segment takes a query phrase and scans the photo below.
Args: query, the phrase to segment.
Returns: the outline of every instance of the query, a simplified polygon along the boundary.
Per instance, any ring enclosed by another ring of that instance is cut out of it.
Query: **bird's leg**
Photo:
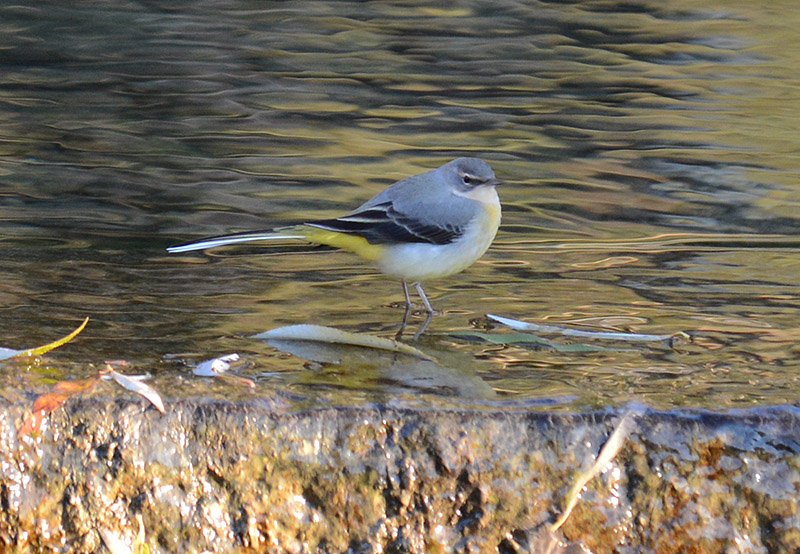
[[[419,338],[427,328],[431,322],[433,318],[434,312],[428,312],[426,319],[423,323],[415,333],[413,337],[413,341],[417,341]]]
[[[403,279],[401,282],[403,289],[404,296],[406,305],[407,308],[411,306],[412,306],[412,304],[409,291],[407,282]]]
[[[400,340],[407,325],[408,319],[410,315],[412,308],[412,303],[410,297],[408,286],[405,280],[401,280],[402,285],[405,298],[405,310],[401,325],[395,337],[396,340]]]
[[[428,299],[420,282],[414,283],[414,285],[420,298],[422,301],[427,313],[426,319],[414,335],[413,340],[417,341],[422,334],[426,329],[430,323],[435,312]]]
[[[424,291],[420,282],[414,283],[414,285],[419,296],[422,301],[427,313],[432,314],[436,311],[434,309],[431,305]],[[408,296],[407,286],[406,288],[406,293]]]
[[[415,282],[414,286],[423,304],[427,314],[425,321],[415,333],[413,339],[416,342],[431,322],[435,311],[427,297],[420,282]],[[407,281],[401,280],[405,297],[406,307],[400,328],[395,337],[396,340],[400,340],[407,325],[408,321],[413,305],[411,301]]]

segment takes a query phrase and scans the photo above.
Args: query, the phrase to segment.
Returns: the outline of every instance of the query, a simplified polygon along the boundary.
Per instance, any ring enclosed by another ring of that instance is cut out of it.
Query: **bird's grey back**
[[[391,202],[395,210],[403,214],[414,218],[425,224],[441,225],[442,221],[456,229],[463,229],[475,216],[482,207],[474,201],[454,193],[455,188],[459,186],[461,177],[457,170],[462,169],[483,177],[494,178],[494,174],[488,164],[477,158],[458,158],[438,168],[400,180],[392,185],[352,212],[356,213],[380,204]]]

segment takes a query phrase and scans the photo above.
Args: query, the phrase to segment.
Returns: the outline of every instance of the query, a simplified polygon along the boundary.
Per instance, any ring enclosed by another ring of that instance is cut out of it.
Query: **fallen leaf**
[[[149,375],[133,376],[124,375],[112,369],[108,364],[102,374],[102,378],[106,380],[111,379],[127,390],[137,393],[147,399],[160,413],[165,414],[166,412],[164,405],[160,396],[154,389],[141,381],[150,377]]]
[[[600,451],[592,467],[578,476],[566,496],[567,502],[564,511],[560,517],[550,528],[551,533],[557,531],[566,521],[579,500],[581,489],[593,478],[601,472],[611,462],[621,449],[629,435],[635,427],[635,422],[633,412],[628,410],[623,416],[613,432]]]
[[[150,550],[148,546],[145,541],[145,530],[143,522],[142,514],[136,514],[136,519],[138,523],[138,532],[133,545],[133,554],[150,554]]]
[[[90,318],[86,317],[79,327],[65,337],[46,345],[35,348],[23,350],[15,350],[4,348],[0,348],[0,360],[11,358],[18,358],[28,356],[40,356],[49,351],[59,347],[73,339],[76,336],[85,328]]]
[[[231,362],[237,362],[240,358],[237,353],[230,354],[209,360],[203,361],[194,368],[193,373],[198,376],[207,377],[214,377],[231,383],[235,385],[243,385],[254,389],[256,385],[252,379],[245,377],[227,373],[231,368]]]
[[[431,361],[434,359],[419,350],[406,344],[390,339],[358,333],[352,333],[331,327],[309,324],[300,324],[273,329],[254,336],[259,339],[293,341],[321,342],[331,344],[337,344],[389,351],[404,354]]]
[[[240,356],[236,353],[231,354],[204,361],[199,364],[194,368],[193,373],[198,376],[215,377],[222,375],[230,369],[231,363],[240,360]]]
[[[533,331],[557,333],[566,336],[570,336],[594,339],[619,340],[626,341],[654,341],[671,342],[677,339],[689,340],[689,335],[682,331],[671,335],[659,335],[623,332],[597,331],[586,329],[581,329],[557,325],[541,324],[523,321],[499,316],[491,314],[487,314],[488,318],[508,326],[515,330],[528,331]]]
[[[490,333],[479,331],[460,331],[451,333],[450,336],[462,339],[480,339],[495,344],[500,344],[504,345],[513,344],[536,348],[547,348],[567,353],[571,352],[575,353],[588,352],[617,351],[621,349],[610,348],[589,344],[564,344],[549,340],[532,334],[519,332],[513,333]]]
[[[26,416],[19,430],[19,436],[23,436],[40,431],[44,417],[63,405],[65,401],[76,394],[89,390],[101,379],[99,373],[91,377],[83,379],[67,381],[62,381],[53,386],[51,390],[43,394],[38,396],[34,402],[32,412]]]
[[[3,347],[0,347],[0,361],[3,360],[14,357],[14,356],[18,355],[23,351],[11,349]]]

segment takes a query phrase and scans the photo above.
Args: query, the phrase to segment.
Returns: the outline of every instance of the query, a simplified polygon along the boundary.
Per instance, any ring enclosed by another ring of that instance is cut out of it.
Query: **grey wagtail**
[[[401,279],[406,303],[406,311],[398,337],[402,335],[412,305],[409,294],[408,283],[413,283],[428,314],[427,320],[416,334],[416,339],[430,322],[434,311],[420,282],[458,273],[470,266],[483,255],[495,237],[501,218],[501,207],[495,187],[500,184],[489,164],[477,158],[457,158],[437,168],[396,182],[351,212],[338,218],[309,221],[296,226],[223,235],[170,247],[169,252],[178,253],[244,242],[277,239],[304,239],[310,242],[348,250],[377,265],[380,271],[388,276]]]

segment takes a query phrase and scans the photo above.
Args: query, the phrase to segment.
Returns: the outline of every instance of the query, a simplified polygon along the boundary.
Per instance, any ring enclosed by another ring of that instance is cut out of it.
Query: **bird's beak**
[[[500,180],[496,178],[495,178],[483,183],[486,186],[497,186],[503,184],[503,181]]]

